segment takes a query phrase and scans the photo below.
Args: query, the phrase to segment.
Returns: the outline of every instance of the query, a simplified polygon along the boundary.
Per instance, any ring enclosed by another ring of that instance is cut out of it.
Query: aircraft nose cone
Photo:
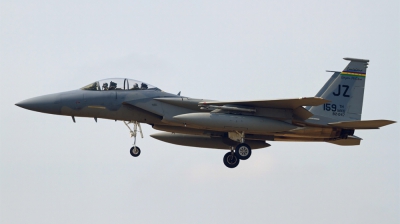
[[[59,105],[60,98],[60,94],[49,94],[51,95],[46,95],[32,98],[16,103],[15,105],[25,109],[45,113],[56,114],[60,114],[60,103]]]

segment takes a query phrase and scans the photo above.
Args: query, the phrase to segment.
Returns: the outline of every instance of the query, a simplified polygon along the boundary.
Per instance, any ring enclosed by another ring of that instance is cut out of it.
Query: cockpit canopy
[[[156,87],[146,83],[139,81],[131,79],[119,78],[109,78],[111,79],[106,79],[94,82],[81,88],[83,90],[103,91],[114,90],[161,90]]]

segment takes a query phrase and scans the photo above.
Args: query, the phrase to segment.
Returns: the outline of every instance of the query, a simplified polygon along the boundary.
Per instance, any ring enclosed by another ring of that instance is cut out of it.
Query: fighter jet
[[[388,120],[361,120],[366,73],[369,60],[352,58],[343,58],[350,61],[342,72],[335,72],[315,96],[289,99],[258,100],[242,101],[221,101],[190,98],[175,94],[165,92],[156,87],[144,82],[126,78],[114,78],[97,81],[76,90],[41,96],[18,102],[17,106],[30,110],[45,113],[68,116],[75,122],[75,117],[82,117],[99,118],[123,121],[128,128],[135,144],[130,149],[130,154],[134,157],[140,156],[141,150],[136,144],[136,138],[138,133],[143,137],[140,124],[145,123],[162,132],[151,135],[155,139],[174,144],[185,146],[222,149],[228,150],[223,159],[224,164],[231,169],[237,167],[240,161],[249,159],[253,149],[265,148],[271,145],[266,141],[325,142],[343,146],[359,145],[362,139],[354,135],[356,129],[376,129],[396,122]]]

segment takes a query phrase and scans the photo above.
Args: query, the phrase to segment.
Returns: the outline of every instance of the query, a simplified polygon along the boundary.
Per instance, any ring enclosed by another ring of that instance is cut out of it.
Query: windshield
[[[81,88],[83,90],[105,91],[114,90],[160,90],[158,88],[147,83],[142,82],[137,80],[120,78],[112,78],[110,79],[106,79],[94,82]]]

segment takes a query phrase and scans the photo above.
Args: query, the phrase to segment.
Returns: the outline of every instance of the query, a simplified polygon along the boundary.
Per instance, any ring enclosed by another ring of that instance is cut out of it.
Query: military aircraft
[[[252,150],[271,146],[266,141],[326,142],[342,146],[359,145],[362,139],[354,135],[356,129],[376,129],[396,122],[388,120],[361,120],[364,91],[367,67],[369,60],[350,58],[343,58],[350,61],[342,72],[330,71],[334,73],[317,94],[313,97],[286,99],[239,101],[220,101],[191,98],[165,92],[154,86],[140,81],[124,78],[114,78],[97,81],[76,90],[41,96],[21,101],[15,105],[23,108],[39,112],[67,116],[71,116],[75,123],[75,117],[93,117],[96,121],[99,118],[123,121],[130,131],[131,137],[134,137],[134,143],[130,150],[130,154],[134,157],[140,156],[141,151],[136,144],[136,137],[139,132],[143,139],[140,123],[145,123],[162,132],[151,135],[155,139],[178,145],[231,150],[223,157],[224,164],[231,169],[239,165],[240,160],[247,160],[251,155]]]

